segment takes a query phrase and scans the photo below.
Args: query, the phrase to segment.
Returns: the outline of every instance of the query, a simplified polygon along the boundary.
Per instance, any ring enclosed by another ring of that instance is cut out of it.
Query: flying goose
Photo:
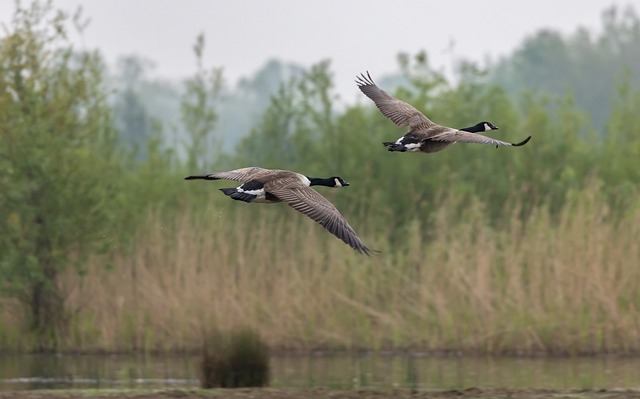
[[[440,151],[446,147],[457,142],[488,144],[499,146],[523,146],[530,140],[531,136],[518,143],[510,143],[494,139],[477,133],[481,131],[497,130],[498,128],[489,122],[481,122],[473,126],[459,130],[434,123],[423,114],[411,105],[392,96],[378,87],[367,72],[366,76],[362,74],[356,77],[356,82],[361,91],[374,102],[380,112],[399,127],[409,126],[409,131],[395,142],[384,142],[383,144],[389,151],[412,152],[419,151],[429,153]]]
[[[185,180],[203,179],[208,180],[229,180],[243,182],[240,186],[233,188],[220,188],[222,192],[233,199],[250,203],[270,203],[285,202],[291,207],[317,222],[334,235],[360,253],[369,255],[370,251],[361,240],[334,205],[310,186],[319,185],[330,187],[344,187],[350,185],[340,177],[336,176],[325,178],[312,178],[292,171],[268,169],[257,167],[248,167],[224,172],[218,172],[202,175],[187,176]]]

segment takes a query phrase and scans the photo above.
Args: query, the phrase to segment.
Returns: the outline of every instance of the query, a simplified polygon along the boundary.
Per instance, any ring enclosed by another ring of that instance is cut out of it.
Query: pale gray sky
[[[274,57],[308,66],[325,58],[331,58],[337,89],[343,94],[354,92],[353,77],[360,72],[369,70],[374,77],[397,70],[396,56],[400,51],[412,54],[425,49],[435,67],[450,68],[453,60],[460,57],[480,61],[486,56],[497,57],[512,51],[526,36],[545,26],[570,34],[580,25],[593,29],[600,27],[600,15],[603,9],[613,4],[621,5],[632,4],[640,12],[640,0],[452,0],[438,1],[404,0],[324,0],[320,1],[286,0],[257,1],[238,0],[53,0],[56,7],[70,11],[82,4],[85,16],[91,17],[91,24],[82,38],[77,39],[80,46],[100,49],[111,66],[119,56],[135,53],[156,62],[155,75],[162,77],[185,77],[195,70],[192,46],[199,32],[205,32],[207,44],[205,55],[206,66],[223,66],[226,80],[233,85],[239,77],[251,75],[268,59]],[[0,21],[6,22],[14,8],[14,0],[0,0]]]

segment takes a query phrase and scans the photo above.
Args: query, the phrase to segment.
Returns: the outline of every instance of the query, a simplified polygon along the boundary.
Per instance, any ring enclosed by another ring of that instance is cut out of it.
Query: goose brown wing
[[[271,172],[270,170],[258,167],[248,167],[224,172],[217,172],[201,175],[188,176],[184,179],[189,180],[196,179],[217,180],[229,180],[243,182],[251,180],[255,180]]]
[[[358,252],[369,255],[371,251],[364,244],[334,205],[324,197],[313,189],[306,187],[295,187],[270,190],[271,193],[287,203],[291,207],[315,221],[321,225],[330,232]]]
[[[434,124],[431,120],[411,105],[394,97],[378,87],[373,81],[368,72],[367,75],[361,74],[361,76],[357,76],[356,82],[361,91],[372,100],[383,115],[388,118],[399,127],[409,126],[413,128],[418,127],[428,127]]]
[[[450,131],[444,132],[430,137],[430,140],[444,142],[451,142],[449,143],[460,142],[471,143],[486,144],[498,146],[521,146],[526,144],[530,140],[531,136],[518,143],[509,143],[476,133],[472,133],[464,131],[451,129]]]

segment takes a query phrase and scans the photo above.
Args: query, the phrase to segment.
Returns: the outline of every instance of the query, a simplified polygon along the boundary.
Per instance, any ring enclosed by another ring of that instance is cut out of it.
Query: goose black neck
[[[484,131],[484,124],[480,123],[469,127],[466,127],[459,130],[470,132],[473,133],[479,133]]]
[[[310,181],[310,186],[319,185],[330,187],[334,187],[335,185],[335,180],[332,178],[315,178],[307,177]]]

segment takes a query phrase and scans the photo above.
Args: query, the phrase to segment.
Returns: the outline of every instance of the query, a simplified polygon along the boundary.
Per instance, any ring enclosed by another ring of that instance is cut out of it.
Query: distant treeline
[[[512,142],[533,135],[527,146],[507,149],[461,143],[433,155],[388,153],[380,143],[403,134],[368,102],[337,108],[329,60],[291,73],[278,85],[256,123],[231,151],[224,149],[218,126],[224,94],[222,70],[202,66],[203,37],[195,43],[197,72],[181,89],[179,118],[168,122],[149,112],[135,83],[111,95],[100,54],[74,52],[66,36],[70,20],[46,4],[36,2],[17,10],[7,34],[0,39],[0,294],[0,350],[146,350],[193,349],[206,329],[244,324],[259,329],[272,346],[292,347],[465,349],[488,352],[539,350],[580,352],[639,350],[636,306],[639,256],[640,174],[640,92],[633,86],[639,76],[632,70],[610,77],[617,88],[603,102],[610,110],[600,129],[570,90],[552,97],[533,90],[515,94],[472,64],[463,65],[456,84],[430,69],[426,52],[398,57],[402,84],[393,92],[440,123],[461,128],[486,119],[501,127],[494,137]],[[216,190],[220,184],[182,181],[186,174],[251,165],[297,170],[310,176],[343,176],[352,186],[324,192],[343,212],[365,241],[382,253],[362,259],[322,229],[283,206],[268,209],[231,202]],[[629,11],[622,20],[610,16],[614,28],[626,29],[636,15]],[[133,60],[126,67],[136,83],[137,64]],[[173,130],[184,132],[180,140],[167,140]]]
[[[484,84],[496,84],[505,90],[513,102],[519,102],[521,97],[528,93],[547,100],[550,109],[555,111],[555,100],[570,95],[574,98],[576,107],[585,113],[586,123],[600,134],[604,134],[615,101],[622,86],[628,85],[635,89],[640,89],[640,19],[632,5],[625,8],[612,6],[602,12],[600,27],[578,28],[569,36],[550,29],[540,30],[524,40],[512,53],[481,65],[462,58],[454,61],[455,81],[473,79]],[[180,98],[185,89],[180,82],[149,79],[152,63],[139,57],[130,56],[122,59],[108,74],[108,84],[117,89],[111,99],[118,130],[126,142],[140,146],[161,128],[164,136],[186,139],[186,133],[180,123]],[[275,58],[265,62],[253,76],[247,76],[234,85],[222,79],[216,98],[216,108],[219,118],[214,131],[221,136],[224,150],[232,153],[236,142],[258,124],[262,114],[282,84],[302,75],[304,68],[299,65],[283,63]],[[407,84],[407,74],[401,71],[390,75],[375,76],[378,84],[392,91]],[[405,53],[398,58],[408,58]]]

